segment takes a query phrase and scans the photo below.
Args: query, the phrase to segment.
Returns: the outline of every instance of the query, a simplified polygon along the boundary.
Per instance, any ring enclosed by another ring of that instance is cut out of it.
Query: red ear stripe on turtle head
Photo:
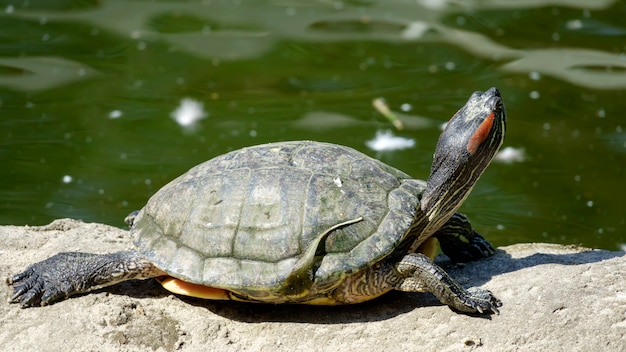
[[[466,148],[470,155],[474,155],[479,146],[483,143],[488,136],[493,126],[494,119],[496,114],[492,111],[489,115],[481,124],[470,138]]]

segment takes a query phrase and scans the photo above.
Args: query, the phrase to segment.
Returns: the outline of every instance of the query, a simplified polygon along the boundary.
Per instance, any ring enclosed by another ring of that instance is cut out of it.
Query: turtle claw
[[[23,272],[7,279],[7,284],[13,287],[13,294],[9,299],[9,303],[20,303],[20,307],[25,308],[38,305],[40,302],[40,298],[42,289],[42,285],[30,268]]]
[[[469,295],[468,299],[464,302],[469,312],[473,311],[482,314],[500,314],[498,308],[502,306],[502,302],[492,294],[492,292],[488,290],[476,287],[467,288],[467,292]]]
[[[7,284],[13,287],[13,293],[9,299],[9,303],[19,303],[21,308],[43,306],[68,296],[67,292],[73,292],[72,283],[57,269],[64,258],[62,253],[42,261],[34,264],[25,269],[22,273],[17,274],[7,279]]]

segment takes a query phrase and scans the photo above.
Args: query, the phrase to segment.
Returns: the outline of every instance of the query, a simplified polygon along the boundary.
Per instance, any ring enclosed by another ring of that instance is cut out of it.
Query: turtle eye
[[[476,92],[473,92],[470,98],[469,99],[469,100],[473,100],[478,98],[478,97],[482,96],[483,92],[479,91],[474,91]]]

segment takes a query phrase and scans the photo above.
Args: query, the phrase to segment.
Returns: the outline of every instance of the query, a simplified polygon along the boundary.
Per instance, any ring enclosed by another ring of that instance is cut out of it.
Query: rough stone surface
[[[492,290],[504,303],[501,314],[487,318],[459,314],[442,305],[430,294],[391,293],[374,301],[352,306],[324,307],[249,304],[205,301],[173,296],[152,280],[129,282],[75,297],[43,308],[20,309],[17,305],[5,303],[10,294],[8,285],[0,284],[0,346],[3,351],[151,351],[201,351],[208,350],[231,351],[329,350],[352,351],[600,351],[626,351],[626,253],[547,244],[519,244],[500,248],[497,255],[489,259],[459,267],[451,266],[442,256],[438,262],[464,286],[481,286]],[[99,224],[90,224],[64,219],[43,227],[0,226],[0,278],[22,271],[28,265],[62,251],[108,252],[130,248],[131,240],[127,231]]]

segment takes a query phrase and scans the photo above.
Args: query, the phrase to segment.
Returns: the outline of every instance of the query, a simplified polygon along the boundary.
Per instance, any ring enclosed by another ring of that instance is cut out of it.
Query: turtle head
[[[474,92],[467,102],[449,121],[439,138],[434,155],[430,174],[420,204],[421,210],[428,216],[430,230],[435,231],[453,215],[469,194],[483,172],[491,161],[503,142],[506,126],[506,117],[504,105],[498,89],[492,88],[484,92]]]

